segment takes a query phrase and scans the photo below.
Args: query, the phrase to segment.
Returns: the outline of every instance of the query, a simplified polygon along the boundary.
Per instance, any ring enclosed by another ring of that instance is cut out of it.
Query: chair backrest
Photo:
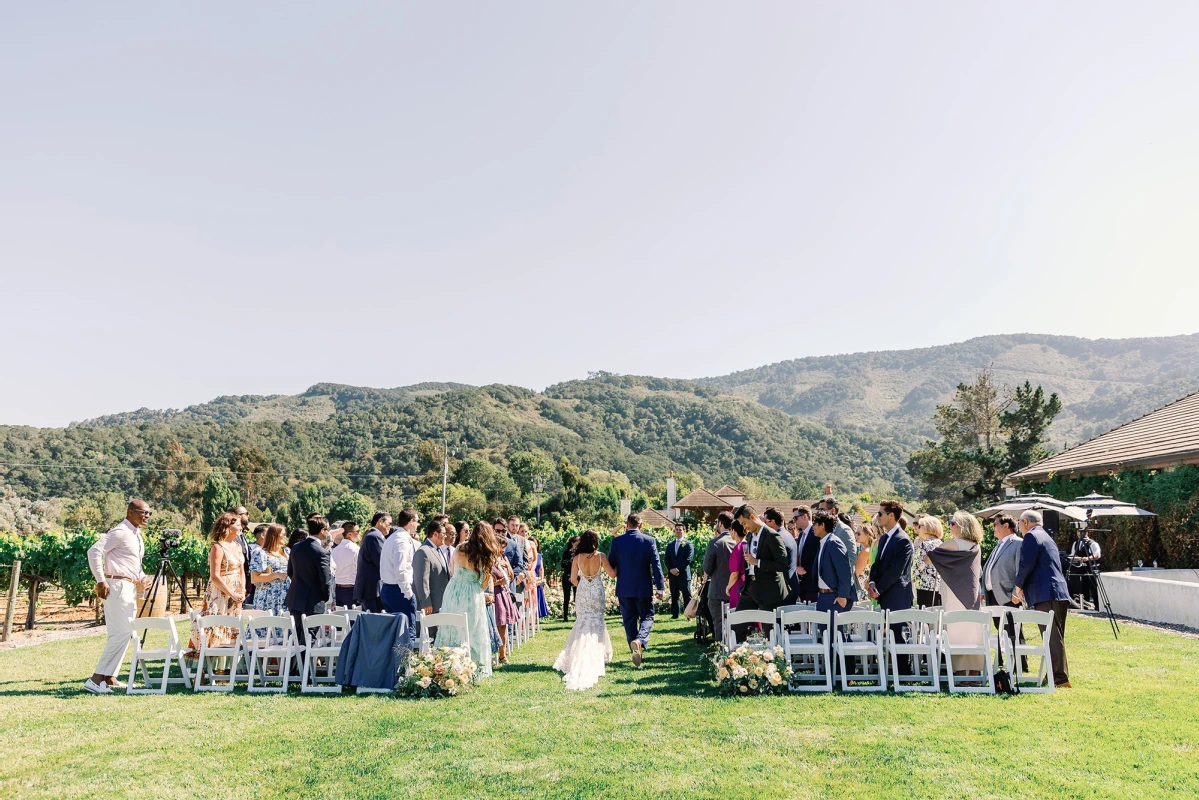
[[[992,616],[989,611],[983,610],[954,610],[941,613],[942,626],[950,624],[972,623],[981,625],[988,628],[992,623]]]
[[[815,604],[801,603],[778,607],[775,611],[777,615],[781,618],[783,614],[796,611],[810,611],[815,610]]]
[[[306,635],[306,640],[312,645],[319,647],[331,646],[340,643],[347,635],[350,628],[350,622],[346,614],[318,614],[316,615],[302,615],[302,625]]]
[[[830,611],[819,611],[800,609],[782,612],[781,621],[781,625],[791,625],[811,623],[811,624],[830,625]]]
[[[1010,616],[1015,624],[1020,625],[1027,623],[1041,625],[1048,627],[1052,625],[1053,619],[1053,611],[1047,611],[1023,610],[1014,608],[1009,610]]]
[[[243,621],[246,639],[253,646],[260,647],[281,646],[294,640],[295,626],[293,618],[289,616],[275,616],[271,616],[250,618]]]
[[[880,611],[860,610],[853,610],[849,611],[836,613],[835,620],[837,627],[854,624],[876,625],[881,626],[885,624],[886,618],[884,612]]]
[[[174,620],[168,617],[161,618],[155,617],[142,617],[131,620],[131,631],[136,632],[146,630],[165,630],[175,634],[176,630]]]
[[[926,609],[906,609],[887,612],[887,625],[893,625],[911,623],[930,625],[934,630],[937,626],[940,612]]]
[[[438,613],[434,614],[422,614],[419,619],[422,629],[426,627],[435,627],[444,626],[459,627],[465,633],[469,627],[466,614]]]
[[[1009,607],[1005,606],[986,606],[982,609],[986,611],[991,615],[992,620],[998,620],[1002,626],[1004,616],[1013,609]]]
[[[768,624],[773,626],[776,622],[776,617],[774,611],[768,611],[752,609],[731,612],[727,618],[727,625],[734,625],[752,623],[757,623]]]
[[[214,627],[231,627],[240,630],[242,625],[242,620],[239,616],[229,615],[200,615],[197,620],[198,628],[202,630]]]

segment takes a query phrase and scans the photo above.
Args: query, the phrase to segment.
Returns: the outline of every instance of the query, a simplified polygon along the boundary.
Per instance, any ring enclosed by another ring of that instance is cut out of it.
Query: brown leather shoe
[[[1069,681],[1064,682],[1055,684],[1055,688],[1060,689],[1068,689],[1073,687]]]

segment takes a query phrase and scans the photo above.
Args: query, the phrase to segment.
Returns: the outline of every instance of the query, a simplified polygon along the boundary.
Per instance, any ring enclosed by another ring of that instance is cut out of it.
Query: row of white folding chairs
[[[510,649],[516,649],[533,638],[540,628],[540,622],[537,615],[536,594],[534,589],[533,591],[513,592],[519,620],[513,624],[514,636],[509,638]]]
[[[131,620],[133,653],[129,667],[128,694],[165,693],[169,684],[189,685],[194,691],[232,691],[237,682],[245,681],[249,692],[285,692],[291,679],[292,658],[302,658],[301,674],[297,676],[302,692],[339,692],[334,675],[335,663],[342,641],[349,631],[351,620],[347,613],[302,616],[302,623],[309,634],[308,647],[299,645],[291,616],[275,616],[266,611],[244,610],[238,615],[192,615],[198,627],[200,642],[196,673],[192,674],[183,656],[185,651],[172,618],[141,618]],[[219,645],[209,646],[209,631],[217,626],[236,630],[233,641]],[[142,647],[142,636],[151,631],[166,632],[166,646],[148,649]],[[156,687],[145,662],[163,660],[163,669]],[[210,661],[218,659],[228,660],[228,676],[214,676]],[[182,678],[170,678],[171,661],[178,661]],[[277,661],[277,675],[269,675],[267,661]],[[140,674],[143,688],[135,688],[135,678]],[[324,675],[319,674],[322,661],[325,667]]]
[[[949,692],[995,692],[992,647],[1000,657],[1009,656],[1015,680],[1025,692],[1053,691],[1047,633],[1039,645],[1018,644],[1023,624],[1053,625],[1051,613],[997,607],[978,611],[944,611],[940,609],[914,609],[892,612],[861,610],[835,613],[815,611],[811,605],[788,606],[773,611],[749,610],[728,612],[726,604],[722,610],[727,646],[736,647],[736,634],[732,626],[757,623],[762,626],[772,647],[782,643],[786,657],[795,672],[790,688],[797,691],[832,691],[833,685],[831,658],[837,658],[843,691],[887,691],[889,655],[891,684],[895,691],[940,691],[942,659],[945,664]],[[975,643],[952,642],[948,625],[978,625],[982,633]],[[954,657],[981,656],[982,668],[976,676],[954,670]],[[1021,670],[1021,657],[1040,656],[1039,670],[1030,684]],[[863,669],[860,675],[848,675],[846,658],[857,657]],[[891,625],[908,625],[908,642],[898,642]],[[1016,628],[1017,643],[1010,642],[1004,619],[1009,613]],[[914,669],[908,673],[900,673],[900,658],[909,659]],[[999,620],[998,632],[991,634],[992,619]]]

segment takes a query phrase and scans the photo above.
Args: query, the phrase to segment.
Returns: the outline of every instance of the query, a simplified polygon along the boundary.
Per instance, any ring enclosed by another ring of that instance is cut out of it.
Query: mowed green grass
[[[386,696],[195,694],[175,687],[167,696],[91,696],[80,688],[103,644],[100,636],[0,652],[0,797],[300,797],[531,798],[1030,797],[1143,797],[1199,795],[1199,641],[1126,625],[1117,643],[1104,621],[1070,617],[1067,638],[1074,688],[1045,696],[815,695],[730,699],[715,695],[685,623],[659,620],[643,669],[632,669],[617,620],[609,620],[617,658],[597,690],[568,694],[550,666],[569,629],[552,622],[492,679],[467,696],[441,701],[408,701]]]

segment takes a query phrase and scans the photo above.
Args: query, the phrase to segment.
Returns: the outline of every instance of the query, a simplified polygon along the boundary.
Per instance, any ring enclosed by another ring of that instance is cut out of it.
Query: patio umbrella
[[[1096,493],[1092,493],[1075,499],[1072,505],[1090,512],[1090,516],[1094,517],[1115,516],[1157,516],[1154,513],[1137,507],[1133,504],[1116,500],[1110,496],[1106,496]]]
[[[986,520],[1001,514],[1017,515],[1025,510],[1047,511],[1056,511],[1060,516],[1077,521],[1082,521],[1087,518],[1085,510],[1074,505],[1063,502],[1047,494],[1037,493],[1028,493],[1008,498],[1001,502],[973,514]]]

